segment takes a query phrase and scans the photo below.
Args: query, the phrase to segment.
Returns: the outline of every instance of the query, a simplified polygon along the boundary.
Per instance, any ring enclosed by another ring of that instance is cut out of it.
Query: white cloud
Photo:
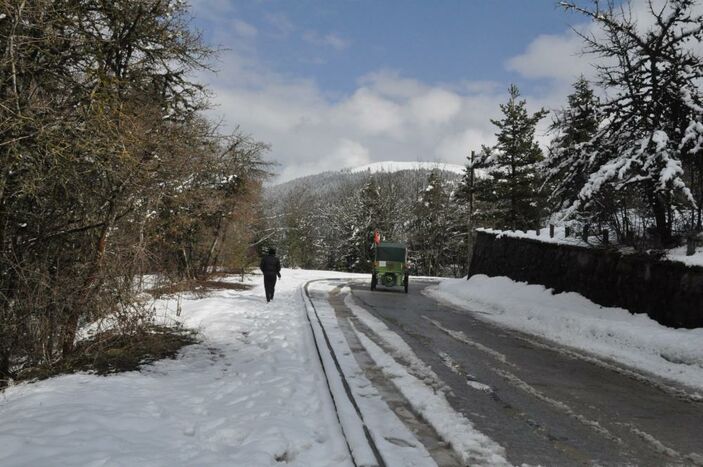
[[[574,82],[580,75],[592,76],[594,70],[589,61],[590,57],[584,57],[582,52],[583,48],[583,40],[574,32],[570,30],[560,35],[541,35],[531,42],[524,53],[508,60],[506,65],[509,70],[517,72],[526,77],[534,79],[549,78],[561,81]]]
[[[302,36],[305,41],[316,46],[331,47],[337,50],[343,50],[349,46],[349,42],[338,35],[334,33],[330,33],[323,35],[315,31],[309,30],[304,32]]]
[[[494,134],[490,131],[473,128],[469,128],[461,132],[446,136],[440,143],[437,150],[437,153],[441,160],[452,160],[458,163],[457,158],[457,154],[461,154],[464,158],[460,163],[465,164],[466,158],[472,150],[478,153],[483,145],[492,146],[496,141]]]
[[[224,71],[218,79],[210,78],[218,107],[211,114],[216,118],[220,117],[232,127],[237,124],[256,138],[271,144],[270,158],[279,163],[279,181],[326,170],[332,170],[385,160],[408,161],[424,160],[463,164],[470,149],[479,150],[482,144],[493,144],[495,129],[488,119],[500,117],[499,105],[507,99],[507,88],[487,87],[482,93],[455,90],[473,88],[465,83],[454,90],[441,86],[432,86],[386,71],[380,71],[363,77],[358,88],[349,95],[333,100],[312,81],[296,80],[243,62],[235,57],[223,58],[223,64],[232,63],[236,72]],[[542,102],[527,96],[528,103],[533,110]],[[480,84],[476,89],[484,89]]]
[[[399,105],[368,88],[361,87],[339,107],[338,115],[351,127],[355,127],[368,134],[380,134],[400,136],[402,124],[402,113]]]
[[[216,107],[210,114],[229,127],[241,126],[242,130],[271,145],[270,159],[278,163],[279,181],[322,171],[351,167],[384,160],[407,161],[436,161],[463,165],[470,150],[480,150],[481,144],[493,144],[495,128],[489,120],[500,116],[499,105],[507,100],[508,83],[473,81],[439,84],[424,83],[393,70],[380,69],[359,77],[356,88],[347,94],[331,96],[312,81],[275,72],[257,57],[256,50],[232,48],[221,56],[218,75],[205,75],[204,80],[211,86]],[[548,63],[547,72],[539,72],[539,57],[555,49],[558,39],[541,38],[528,48],[523,56],[511,60],[515,71],[529,77],[567,79],[556,63]],[[256,33],[242,24],[239,31],[231,31],[231,27],[220,23],[221,34],[273,35],[305,34],[283,15],[269,15]],[[553,86],[550,93],[538,97],[526,95],[531,112],[543,105],[560,106],[568,90],[567,86]],[[313,35],[309,39],[327,42],[326,46],[337,48],[344,46],[327,36]],[[563,47],[558,52],[563,56],[570,50]],[[572,71],[576,65],[568,65]]]
[[[409,103],[410,109],[415,119],[422,124],[439,124],[446,123],[456,116],[461,109],[462,102],[460,96],[442,89],[431,89],[425,94],[412,98]]]
[[[257,28],[244,21],[236,19],[232,22],[232,27],[235,33],[239,36],[245,38],[253,38],[257,36],[258,32]]]
[[[340,141],[337,147],[331,154],[331,169],[336,169],[340,167],[358,167],[369,163],[371,159],[368,149],[361,144],[360,143],[343,138]]]

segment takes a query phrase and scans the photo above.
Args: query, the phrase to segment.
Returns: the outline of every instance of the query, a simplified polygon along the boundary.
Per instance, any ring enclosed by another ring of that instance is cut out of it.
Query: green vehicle
[[[406,294],[408,290],[409,271],[407,265],[407,249],[405,245],[401,243],[385,242],[378,242],[374,248],[374,257],[371,282],[371,291],[376,290],[376,287],[379,283],[386,287],[403,286]]]

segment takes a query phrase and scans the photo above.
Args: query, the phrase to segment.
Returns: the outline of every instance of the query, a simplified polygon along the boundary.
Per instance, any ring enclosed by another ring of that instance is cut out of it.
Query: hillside
[[[366,182],[371,174],[387,174],[392,178],[405,179],[412,178],[424,181],[432,170],[437,170],[447,181],[454,182],[459,180],[464,170],[464,166],[437,162],[415,162],[383,161],[352,168],[347,168],[336,171],[327,171],[294,179],[267,187],[264,196],[268,199],[275,199],[301,189],[321,194],[338,191],[342,186],[361,185]]]
[[[426,275],[458,275],[464,273],[466,250],[466,220],[465,205],[455,196],[462,177],[460,166],[431,163],[380,162],[361,167],[307,176],[266,188],[264,193],[268,223],[266,242],[260,242],[260,248],[276,246],[285,266],[360,272],[368,270],[370,263],[369,236],[377,229],[384,239],[407,243],[411,260],[417,265],[417,272]]]

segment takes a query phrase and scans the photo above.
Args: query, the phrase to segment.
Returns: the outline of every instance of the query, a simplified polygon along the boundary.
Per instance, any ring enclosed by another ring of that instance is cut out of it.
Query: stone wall
[[[687,266],[681,263],[662,261],[653,256],[640,254],[622,254],[614,250],[582,247],[541,242],[537,240],[514,238],[478,231],[469,275],[482,274],[493,276],[507,276],[514,280],[543,285],[556,291],[575,291],[603,306],[615,306],[625,308],[634,313],[645,313],[658,322],[667,326],[692,328],[703,327],[703,268]]]

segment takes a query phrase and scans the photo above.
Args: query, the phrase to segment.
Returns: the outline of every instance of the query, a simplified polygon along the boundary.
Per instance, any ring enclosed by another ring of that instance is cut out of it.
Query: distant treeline
[[[448,171],[405,170],[396,172],[363,173],[330,173],[306,178],[268,189],[266,195],[272,214],[266,243],[278,246],[285,264],[291,267],[311,268],[363,272],[370,271],[372,235],[377,229],[385,240],[408,243],[410,260],[413,264],[415,273],[429,275],[459,275],[465,273],[467,250],[467,215],[464,203],[458,199],[459,176]]]

